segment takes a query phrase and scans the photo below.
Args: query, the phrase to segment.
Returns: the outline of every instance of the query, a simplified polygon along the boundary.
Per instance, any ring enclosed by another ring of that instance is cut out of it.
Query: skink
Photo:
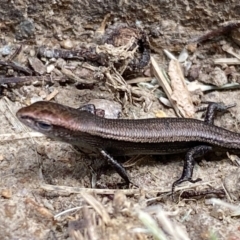
[[[240,134],[218,127],[213,124],[215,111],[224,111],[229,107],[214,103],[211,103],[207,108],[205,120],[201,121],[196,119],[176,118],[158,118],[133,120],[123,119],[107,119],[96,115],[92,106],[85,106],[80,109],[71,108],[57,103],[40,101],[26,107],[22,108],[17,112],[17,116],[20,121],[29,127],[52,138],[72,144],[84,149],[99,153],[112,165],[120,176],[128,183],[130,183],[130,179],[126,171],[122,165],[115,160],[112,156],[144,154],[173,154],[182,152],[186,152],[183,171],[181,177],[173,183],[172,190],[174,190],[175,186],[185,181],[195,182],[201,179],[192,180],[192,177],[195,158],[202,156],[209,151],[235,151],[240,150]]]

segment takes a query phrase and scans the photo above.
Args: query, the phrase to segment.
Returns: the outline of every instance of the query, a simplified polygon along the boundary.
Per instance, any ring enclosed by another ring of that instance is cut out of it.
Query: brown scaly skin
[[[114,160],[111,156],[144,154],[173,154],[181,152],[187,152],[183,172],[181,178],[173,183],[173,188],[182,182],[187,181],[194,182],[199,180],[192,180],[192,176],[195,158],[204,155],[206,152],[214,150],[223,151],[236,151],[240,150],[240,134],[232,132],[213,125],[214,112],[219,111],[224,111],[229,108],[216,103],[212,103],[208,106],[205,121],[193,119],[179,118],[158,118],[133,120],[125,119],[108,119],[98,116],[91,111],[72,108],[56,103],[40,101],[21,109],[17,113],[18,119],[27,126],[52,138],[72,144],[84,149],[91,150],[102,154],[107,161],[113,165],[115,169],[125,181],[129,183],[130,181],[126,171],[119,163]]]

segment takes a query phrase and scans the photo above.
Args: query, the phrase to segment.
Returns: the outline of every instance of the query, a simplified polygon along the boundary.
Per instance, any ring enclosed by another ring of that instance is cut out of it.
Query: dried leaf
[[[171,79],[171,86],[173,91],[171,95],[171,99],[173,100],[184,115],[184,117],[193,117],[195,112],[191,96],[186,86],[183,74],[179,62],[176,60],[171,60],[169,66],[169,70],[168,74]]]

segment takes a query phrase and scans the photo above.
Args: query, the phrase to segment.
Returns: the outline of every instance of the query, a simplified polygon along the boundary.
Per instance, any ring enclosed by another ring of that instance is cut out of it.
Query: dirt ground
[[[240,25],[235,18],[239,10],[239,4],[231,8],[222,1],[208,6],[212,12],[212,21],[207,24],[211,14],[206,11],[201,24],[197,24],[198,18],[194,19],[194,13],[188,10],[182,19],[174,18],[174,10],[176,14],[180,10],[174,5],[169,19],[163,12],[162,17],[151,16],[150,5],[146,5],[145,11],[136,10],[137,19],[132,21],[134,11],[122,1],[122,14],[113,14],[118,9],[110,4],[101,13],[95,15],[95,21],[89,22],[89,16],[97,11],[97,7],[91,8],[91,4],[85,6],[88,10],[81,8],[79,16],[75,11],[85,4],[81,1],[72,12],[65,6],[71,3],[57,1],[56,6],[38,2],[32,4],[19,1],[15,6],[4,2],[2,6],[3,16],[0,26],[0,80],[1,84],[0,119],[2,126],[0,130],[0,239],[171,239],[217,239],[240,240],[239,208],[240,198],[240,170],[237,164],[238,160],[237,156],[217,153],[208,155],[196,163],[194,170],[194,178],[201,178],[202,182],[181,184],[176,190],[174,202],[170,195],[172,183],[180,177],[183,166],[184,154],[173,156],[139,156],[133,159],[125,156],[118,158],[125,166],[133,182],[139,187],[120,185],[123,181],[99,156],[79,154],[73,146],[52,140],[27,128],[20,123],[15,115],[17,110],[36,101],[49,100],[76,108],[97,98],[98,107],[109,109],[109,101],[102,106],[99,99],[109,100],[113,105],[112,113],[120,107],[120,118],[146,118],[163,116],[176,117],[174,109],[163,104],[159,97],[167,97],[156,79],[148,54],[156,60],[159,67],[167,73],[171,59],[162,50],[167,50],[177,58],[181,56],[180,62],[186,79],[196,83],[201,82],[203,86],[226,87],[204,91],[198,88],[190,92],[190,98],[196,109],[203,101],[221,102],[226,105],[237,104],[225,113],[216,117],[215,124],[235,132],[239,132],[240,116],[240,77],[239,73],[240,55]],[[81,48],[81,55],[71,59],[63,55],[50,57],[39,53],[41,47],[48,47],[52,54],[53,48],[74,51]],[[123,51],[118,47],[129,43],[129,38],[133,39],[133,45]],[[118,45],[108,49],[100,47],[114,40]],[[142,54],[134,67],[128,67],[131,62]],[[197,112],[191,117],[203,119],[202,113]],[[118,34],[119,29],[127,29],[131,32]],[[164,9],[170,11],[170,7],[162,0]],[[140,50],[139,41],[143,44],[145,52]],[[195,6],[196,13],[203,8]],[[105,55],[110,54],[106,64]],[[214,29],[211,35],[204,34]],[[185,9],[193,7],[186,4]],[[89,51],[88,59],[84,54]],[[117,48],[119,55],[114,55]],[[100,58],[98,50],[103,53]],[[232,14],[225,15],[227,11]]]

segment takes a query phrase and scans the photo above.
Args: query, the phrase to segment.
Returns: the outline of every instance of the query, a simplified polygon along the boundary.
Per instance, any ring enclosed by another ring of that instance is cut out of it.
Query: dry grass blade
[[[190,239],[187,235],[187,234],[178,224],[174,222],[168,217],[168,213],[164,211],[158,206],[153,206],[148,208],[147,207],[146,211],[139,210],[137,211],[138,217],[143,223],[154,237],[155,239],[164,240],[170,239],[169,237],[171,237],[171,239],[177,240],[190,240]],[[152,216],[152,214],[156,214],[157,220],[157,222]]]
[[[214,64],[219,65],[225,64],[232,65],[240,65],[240,60],[236,58],[219,58],[214,60]]]
[[[47,101],[49,101],[53,99],[59,92],[57,89],[53,89],[55,90],[49,94],[45,99]]]
[[[164,194],[170,194],[172,190],[171,188],[164,188],[144,189],[140,188],[136,189],[126,189],[122,190],[116,189],[101,189],[85,188],[75,187],[63,186],[59,186],[47,184],[42,184],[38,187],[48,192],[50,192],[54,191],[56,194],[61,195],[76,194],[86,193],[90,193],[106,195],[113,195],[120,191],[123,194],[127,196],[132,195],[142,195],[143,192],[153,193]],[[213,182],[209,181],[207,182],[201,182],[193,184],[191,183],[187,184],[186,186],[176,187],[175,191],[181,191],[190,189],[194,189],[200,186],[210,186]],[[154,199],[153,198],[148,200],[150,201]]]
[[[82,192],[81,194],[82,196],[88,204],[92,206],[101,217],[105,224],[108,225],[109,225],[111,220],[109,215],[104,206],[91,195],[85,192]]]
[[[239,60],[240,60],[240,55],[234,51],[233,47],[228,44],[226,44],[222,46],[222,49],[226,52],[235,57]]]
[[[116,47],[111,44],[107,44],[101,45],[96,47],[96,52],[99,54],[103,53],[110,57],[110,61],[113,62],[117,62],[120,60],[124,60],[125,62],[121,68],[122,69],[118,69],[118,71],[122,76],[122,74],[126,69],[128,65],[130,60],[134,58],[134,54],[138,48],[138,46],[137,46],[132,50],[130,50],[132,47],[135,41],[135,39],[133,36],[126,44],[118,47]]]
[[[18,140],[32,138],[40,137],[44,137],[46,136],[42,134],[37,132],[25,132],[27,133],[13,134],[1,134],[0,137],[0,142],[10,141],[14,140]]]
[[[87,223],[87,234],[86,234],[89,238],[91,240],[98,240],[99,238],[98,234],[97,233],[97,229],[96,225],[95,216],[94,218],[95,214],[89,211],[91,210],[85,206],[84,205],[83,211],[83,215],[84,219]]]
[[[180,110],[176,104],[172,99],[171,97],[172,95],[172,89],[170,85],[170,81],[167,76],[165,72],[164,74],[164,70],[159,67],[155,59],[151,55],[151,62],[153,69],[154,75],[158,81],[160,85],[163,89],[167,96],[169,100],[177,115],[178,116],[180,117],[183,116],[183,115]]]
[[[82,212],[82,216],[77,218],[76,220],[70,221],[69,221],[68,225],[68,229],[69,235],[71,239],[82,240],[80,239],[96,240],[100,239],[98,235],[99,231],[97,231],[97,226],[95,217],[95,213],[90,210],[87,206],[83,206]]]
[[[163,240],[168,240],[167,236],[165,234],[162,229],[159,228],[157,223],[151,216],[151,215],[143,211],[139,210],[138,212],[137,210],[139,220],[146,226],[149,231],[154,237],[154,239]]]
[[[74,231],[71,229],[68,231],[70,236],[72,240],[85,240],[85,239],[81,232],[79,231]]]
[[[84,80],[86,79],[81,78],[77,75],[72,72],[72,71],[68,69],[63,67],[62,69],[61,67],[61,71],[70,81],[71,79],[73,83],[88,84],[93,84],[97,82],[96,80],[90,79]]]
[[[71,212],[78,210],[83,208],[83,206],[79,207],[75,207],[70,209],[68,209],[59,213],[55,215],[54,216],[54,220],[57,220],[59,217]]]
[[[190,240],[190,238],[188,237],[186,232],[178,225],[172,221],[170,219],[167,215],[165,211],[164,211],[159,207],[157,207],[157,217],[158,221],[165,231],[176,240]]]
[[[104,18],[101,23],[100,27],[96,30],[95,34],[98,35],[103,35],[104,34],[107,23],[107,20],[108,22],[111,16],[111,13],[109,13],[105,15]]]
[[[187,87],[190,92],[191,92],[195,91],[199,89],[203,92],[213,90],[222,90],[235,89],[240,88],[240,84],[238,83],[228,83],[221,86],[216,86],[204,84],[200,82],[196,81],[192,81],[194,82],[187,82]]]
[[[238,216],[239,218],[240,214],[240,207],[236,205],[231,204],[221,200],[220,199],[212,198],[211,201],[213,204],[220,205],[221,207],[225,207],[231,210],[232,211],[231,216]]]
[[[125,162],[124,162],[123,166],[126,168],[131,167],[138,164],[143,161],[151,160],[151,158],[148,159],[146,156],[137,155],[137,156],[132,157],[128,160]]]
[[[3,97],[0,102],[0,110],[1,114],[5,116],[5,117],[11,125],[12,127],[13,125],[15,129],[16,127],[17,129],[19,121],[18,120],[15,115],[14,107],[15,107],[13,103],[13,102],[10,101],[7,97]]]
[[[152,80],[152,78],[150,77],[138,77],[130,80],[126,80],[127,84],[135,84],[143,82],[148,82]]]
[[[128,195],[140,194],[143,189],[127,189],[123,190],[115,189],[101,189],[85,188],[75,187],[63,186],[59,186],[46,184],[42,184],[41,186],[40,184],[40,188],[48,192],[53,191],[60,195],[63,194],[63,195],[70,194],[74,194],[72,193],[78,194],[83,192],[99,194],[108,195],[114,195],[116,192],[121,191],[123,194]],[[154,192],[159,192],[160,190],[161,189],[156,190],[155,188]]]
[[[107,79],[106,85],[113,88],[114,90],[119,91],[119,90],[124,92],[125,96],[124,95],[124,99],[128,100],[131,104],[132,102],[131,86],[127,84],[121,75],[117,71],[113,69],[113,73],[109,73],[111,72],[108,70],[105,71],[105,75]]]

